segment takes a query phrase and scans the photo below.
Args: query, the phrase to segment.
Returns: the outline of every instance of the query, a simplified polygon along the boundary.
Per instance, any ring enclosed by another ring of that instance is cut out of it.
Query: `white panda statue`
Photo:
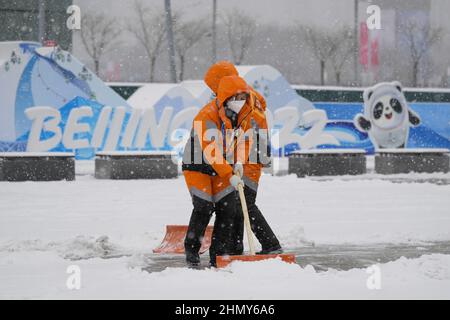
[[[364,104],[364,114],[357,114],[354,119],[354,123],[358,130],[368,133],[371,140],[376,149],[385,148],[406,148],[408,139],[410,126],[418,126],[421,121],[418,115],[408,107],[400,82],[396,81],[392,82],[385,82],[377,84],[375,86],[365,89],[363,94]]]

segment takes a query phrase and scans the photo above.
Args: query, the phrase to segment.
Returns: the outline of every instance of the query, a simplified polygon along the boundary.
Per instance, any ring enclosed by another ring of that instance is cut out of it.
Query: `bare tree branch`
[[[431,49],[431,47],[441,41],[442,37],[443,30],[440,28],[432,28],[427,24],[420,24],[416,21],[410,19],[403,27],[403,32],[406,44],[409,50],[411,60],[412,64],[412,84],[415,88],[418,84],[419,68],[422,61],[427,52]]]
[[[331,54],[330,61],[332,66],[335,73],[336,80],[336,84],[340,86],[342,70],[345,64],[348,60],[352,56],[354,48],[354,34],[352,29],[347,27],[342,27],[334,31],[331,38],[334,43],[333,47],[335,48],[333,53]]]
[[[208,32],[208,26],[206,26],[203,19],[193,21],[181,22],[179,18],[175,18],[175,41],[176,51],[180,60],[180,69],[179,80],[182,81],[184,77],[185,58],[189,50],[199,42]]]
[[[155,13],[143,4],[140,0],[136,0],[134,3],[134,9],[137,16],[137,21],[132,24],[130,22],[127,27],[128,31],[133,34],[136,39],[143,47],[149,59],[150,68],[149,81],[153,82],[154,80],[156,61],[161,52],[162,45],[165,38],[166,27],[163,12]]]
[[[335,53],[337,49],[337,43],[333,40],[334,35],[330,31],[307,27],[300,25],[299,24],[298,28],[303,36],[304,40],[306,44],[311,50],[313,54],[320,63],[320,81],[323,86],[325,83],[325,70],[326,62],[332,58]]]
[[[240,65],[243,61],[253,39],[255,34],[257,23],[256,25],[256,20],[240,11],[235,9],[222,16],[222,19],[225,25],[226,32],[230,47],[230,50],[232,54],[234,63]]]
[[[115,47],[119,45],[117,38],[121,34],[121,30],[116,25],[116,21],[107,17],[102,14],[84,14],[82,20],[82,27],[80,31],[80,36],[84,47],[89,56],[91,57],[94,63],[95,73],[99,75],[100,64],[101,58]]]

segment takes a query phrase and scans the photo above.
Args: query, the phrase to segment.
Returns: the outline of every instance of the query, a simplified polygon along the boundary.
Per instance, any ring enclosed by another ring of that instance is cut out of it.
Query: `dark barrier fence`
[[[75,179],[75,155],[71,153],[53,152],[38,153],[20,152],[8,152],[4,153],[0,153],[0,181],[53,181],[64,180],[71,181]]]
[[[178,168],[176,163],[172,159],[175,153],[160,151],[137,151],[131,152],[111,151],[109,152],[105,151],[96,153],[95,166],[95,177],[98,179],[169,179],[178,177]]]
[[[293,86],[298,94],[312,102],[354,102],[363,103],[363,92],[364,88],[336,87],[304,86]],[[405,88],[404,90],[405,96],[408,102],[433,102],[437,103],[442,102],[450,102],[450,88],[446,89],[420,88]],[[144,85],[141,83],[108,83],[108,86],[125,99],[127,99],[138,89]]]

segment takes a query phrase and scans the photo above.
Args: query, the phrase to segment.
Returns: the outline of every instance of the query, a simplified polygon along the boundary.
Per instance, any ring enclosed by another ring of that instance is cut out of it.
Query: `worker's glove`
[[[244,171],[243,164],[241,162],[237,162],[234,164],[233,173],[236,175],[240,177],[242,177],[244,173]]]
[[[230,181],[229,179],[231,185],[236,189],[238,189],[238,185],[244,186],[244,184],[241,178],[237,175],[233,175],[232,177],[231,175]]]

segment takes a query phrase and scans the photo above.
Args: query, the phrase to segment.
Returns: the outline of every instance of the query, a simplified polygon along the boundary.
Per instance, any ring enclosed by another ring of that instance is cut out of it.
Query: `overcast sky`
[[[353,23],[353,10],[348,10],[352,8],[354,0],[244,0],[217,0],[219,13],[227,11],[233,8],[240,8],[248,14],[253,15],[263,23],[271,23],[275,24],[288,25],[300,20],[306,24],[318,24],[322,25],[328,22],[335,22],[338,20],[342,22]],[[74,3],[78,4],[82,9],[93,11],[97,10],[103,12],[106,10],[115,16],[132,16],[132,9],[131,11],[132,0],[75,0]],[[213,0],[172,0],[173,9],[182,11],[188,18],[207,17],[211,14]],[[162,8],[164,4],[164,0],[142,0],[151,7]]]

